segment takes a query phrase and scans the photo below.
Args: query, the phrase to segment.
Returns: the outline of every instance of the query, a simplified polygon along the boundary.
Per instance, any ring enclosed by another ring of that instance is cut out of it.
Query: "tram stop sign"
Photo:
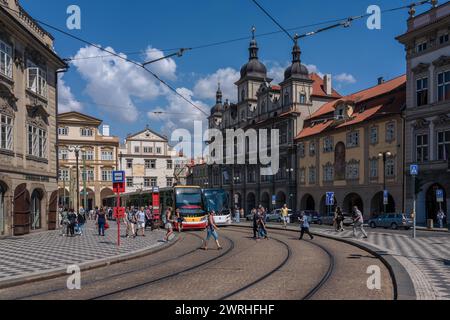
[[[419,166],[415,164],[413,165],[411,165],[410,168],[410,174],[413,176],[417,176],[419,171]]]
[[[118,219],[124,219],[126,215],[125,213],[125,209],[124,207],[120,207],[120,208],[115,207],[114,209],[113,218]]]
[[[388,205],[389,203],[389,194],[388,190],[384,190],[383,197],[383,203],[384,205]]]
[[[436,192],[436,201],[440,203],[443,203],[444,201],[444,193],[442,189],[437,189]]]

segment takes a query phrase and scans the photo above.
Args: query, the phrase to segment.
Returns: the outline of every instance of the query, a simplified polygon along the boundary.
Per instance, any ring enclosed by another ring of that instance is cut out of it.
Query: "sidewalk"
[[[146,237],[128,238],[121,238],[121,247],[117,247],[117,223],[109,222],[111,227],[106,233],[106,237],[99,237],[93,221],[89,221],[83,236],[69,237],[61,236],[59,231],[51,231],[0,240],[0,288],[44,278],[53,277],[65,274],[69,265],[77,265],[84,270],[119,262],[147,254],[164,248],[175,242],[167,244],[161,241],[165,234],[163,230],[147,231]],[[121,234],[125,234],[124,226],[121,224]]]
[[[376,231],[368,232],[368,239],[354,239],[353,236],[352,228],[347,227],[345,232],[337,233],[333,227],[325,228],[310,227],[314,234],[337,239],[360,246],[365,247],[383,257],[388,257],[395,260],[390,263],[393,271],[398,282],[398,286],[408,287],[409,280],[412,282],[416,299],[421,300],[450,300],[450,234],[447,236],[440,235],[439,237],[431,235],[414,239],[409,236],[401,234],[386,233]],[[284,230],[280,224],[270,224],[269,222],[268,227]],[[299,226],[294,226],[290,225],[287,230],[292,230],[299,231]],[[404,269],[406,271],[409,279],[405,279]],[[243,223],[239,224],[250,226],[250,223]],[[394,266],[398,263],[401,265],[400,268]],[[414,292],[408,295],[414,296]],[[404,293],[405,297],[409,293]]]

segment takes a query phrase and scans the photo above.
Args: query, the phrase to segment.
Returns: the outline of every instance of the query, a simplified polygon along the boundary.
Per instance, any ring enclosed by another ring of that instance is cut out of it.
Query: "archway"
[[[447,214],[447,205],[446,201],[447,197],[445,188],[444,188],[439,184],[436,183],[429,187],[426,193],[426,219],[433,219],[433,221],[436,221],[437,213],[441,208],[445,214],[446,216]],[[443,197],[444,202],[441,203],[437,202],[436,192],[438,189],[443,190]]]
[[[0,235],[4,235],[5,231],[6,223],[6,207],[5,200],[7,189],[6,183],[5,183],[2,181],[0,181]]]
[[[301,201],[300,209],[303,210],[309,210],[314,211],[315,209],[315,201],[312,195],[308,194],[307,194],[305,195],[304,195]]]
[[[388,204],[386,205],[386,209],[385,211],[384,198],[384,193],[381,191],[374,195],[374,196],[371,201],[371,207],[370,216],[374,216],[378,215],[382,213],[394,213],[396,212],[396,208],[395,201],[391,194],[389,194],[388,200]]]
[[[104,207],[108,206],[107,200],[106,198],[114,195],[114,193],[112,189],[108,188],[104,188],[101,192],[100,196],[102,205]]]
[[[250,193],[248,194],[247,195],[247,204],[246,209],[247,207],[247,213],[250,213],[252,209],[256,208],[256,197],[254,193]]]
[[[58,203],[59,207],[65,208],[69,208],[72,206],[70,202],[70,191],[66,188],[62,188],[58,190]]]
[[[37,230],[42,228],[42,215],[44,211],[43,201],[44,197],[44,191],[41,189],[36,189],[32,192],[31,196],[30,213],[30,226],[31,230]]]
[[[90,210],[94,209],[95,205],[95,193],[92,189],[88,188],[86,190],[86,199],[84,189],[81,189],[80,194],[80,200],[79,204],[80,209],[82,207],[88,210]]]
[[[270,195],[267,192],[263,193],[263,194],[261,198],[261,204],[264,208],[268,209],[270,205]]]
[[[332,206],[327,206],[326,203],[326,195],[323,195],[321,199],[320,206],[320,211],[319,213],[324,216],[333,215],[337,207],[337,202],[338,204],[336,197],[334,197],[334,205]]]
[[[17,186],[14,192],[14,235],[17,236],[28,234],[30,230],[30,203],[31,205],[30,195],[26,184],[22,184]]]
[[[58,199],[58,191],[54,191],[51,195],[49,203],[48,214],[48,230],[56,230],[57,224],[57,219]]]
[[[354,205],[355,206],[357,206],[360,211],[364,214],[364,207],[362,198],[357,194],[355,193],[350,193],[344,198],[343,207],[342,209],[344,213],[348,213],[348,214],[352,213]]]
[[[239,192],[235,192],[234,194],[233,203],[233,207],[232,205],[233,210],[237,208],[242,208],[242,196]]]
[[[276,209],[282,208],[284,204],[287,204],[286,199],[286,194],[283,192],[281,191],[277,193],[276,198]]]

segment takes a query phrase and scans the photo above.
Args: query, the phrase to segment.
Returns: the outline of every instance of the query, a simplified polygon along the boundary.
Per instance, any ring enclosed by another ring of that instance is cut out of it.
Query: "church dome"
[[[302,79],[309,79],[309,72],[306,66],[301,63],[301,58],[300,60],[301,52],[301,51],[296,38],[295,44],[293,48],[292,54],[293,56],[292,65],[288,67],[285,71],[285,80],[287,80],[291,78]]]
[[[265,65],[259,61],[258,57],[258,53],[259,49],[254,35],[254,28],[253,31],[253,38],[250,43],[249,50],[249,62],[242,67],[240,72],[241,76],[241,79],[247,76],[260,78],[264,80],[267,76],[267,69]]]

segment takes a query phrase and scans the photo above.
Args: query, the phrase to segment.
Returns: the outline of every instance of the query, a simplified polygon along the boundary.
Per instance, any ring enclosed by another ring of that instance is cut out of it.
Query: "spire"
[[[249,49],[250,55],[249,59],[258,59],[258,53],[259,49],[255,38],[255,33],[256,29],[253,25],[252,30],[252,40],[251,40]]]
[[[222,96],[221,85],[219,81],[218,85],[218,89],[216,93],[216,103],[218,104],[222,104],[222,100],[223,94]]]
[[[298,44],[298,41],[299,37],[297,33],[295,36],[295,42],[292,53],[293,57],[293,63],[299,62],[299,63],[301,62],[300,57],[301,59],[301,50]]]

